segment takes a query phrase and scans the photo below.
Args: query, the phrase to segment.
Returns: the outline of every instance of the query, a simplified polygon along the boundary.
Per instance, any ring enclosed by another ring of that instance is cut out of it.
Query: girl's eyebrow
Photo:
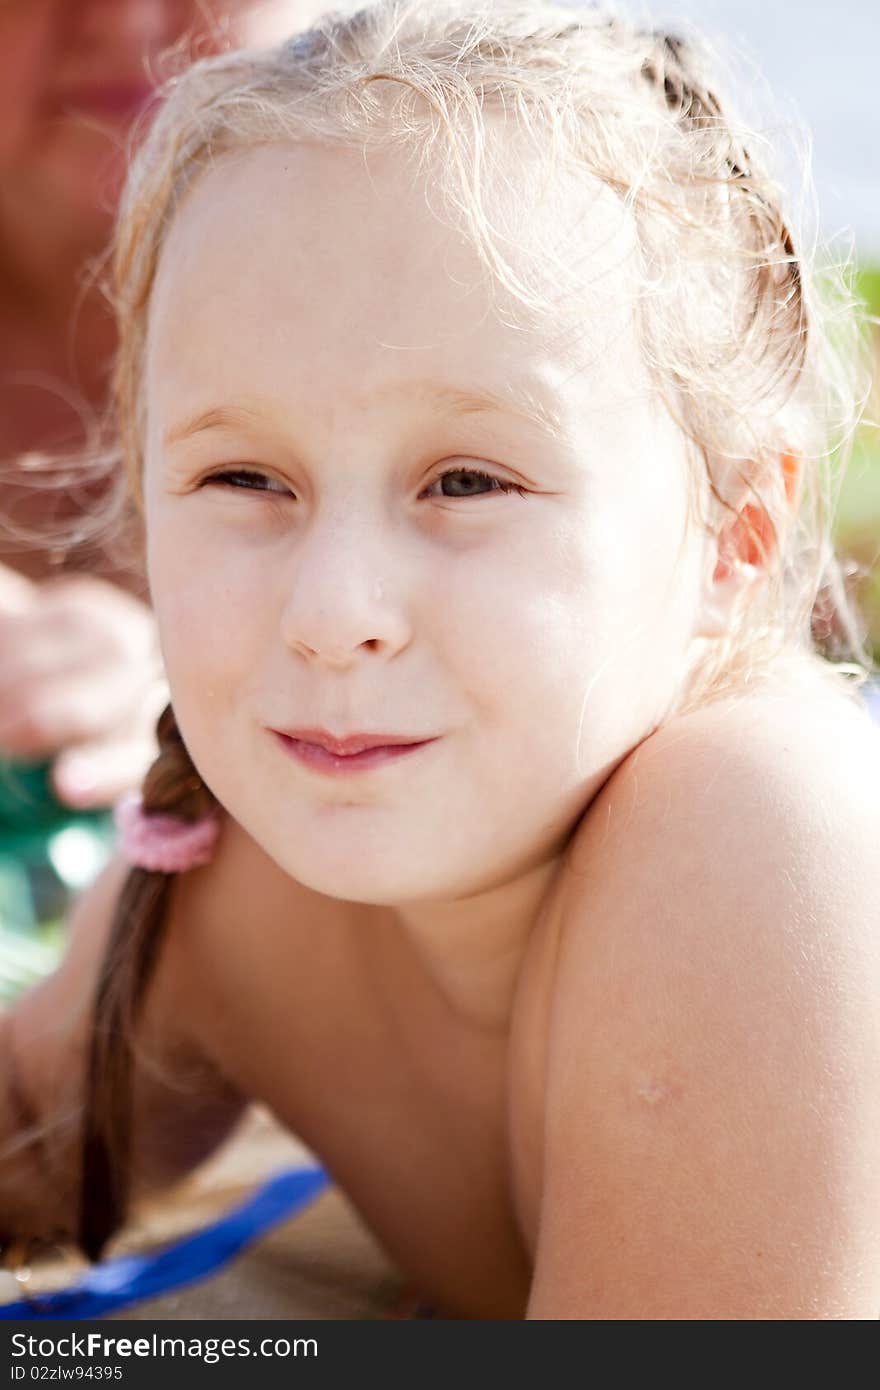
[[[562,415],[538,385],[523,379],[512,380],[506,383],[504,394],[496,393],[486,388],[476,389],[459,387],[431,378],[422,378],[395,384],[371,393],[371,399],[384,395],[415,395],[423,398],[429,398],[452,414],[500,413],[514,416],[545,431],[555,438],[566,435],[566,424]]]
[[[556,440],[566,435],[566,425],[561,414],[542,393],[526,382],[510,382],[504,395],[486,389],[476,390],[463,388],[429,378],[423,378],[384,387],[370,392],[369,397],[372,401],[390,395],[431,400],[451,415],[467,415],[489,413],[507,414],[543,430]],[[163,444],[168,447],[200,433],[212,430],[253,425],[259,422],[260,412],[244,406],[215,406],[201,411],[171,426],[166,433]]]
[[[259,418],[258,412],[241,406],[233,407],[220,406],[201,411],[168,428],[164,438],[164,445],[168,447],[196,434],[220,428],[232,428],[255,424]]]

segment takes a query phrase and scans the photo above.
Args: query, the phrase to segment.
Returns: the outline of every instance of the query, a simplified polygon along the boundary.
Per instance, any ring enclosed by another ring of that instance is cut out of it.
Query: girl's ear
[[[730,629],[738,608],[745,602],[756,585],[762,582],[778,556],[780,539],[777,528],[766,509],[750,489],[744,490],[737,503],[732,505],[718,533],[708,541],[703,604],[697,635],[705,637],[720,637]],[[801,472],[801,462],[794,454],[785,453],[779,458],[785,497],[791,512],[798,503]]]

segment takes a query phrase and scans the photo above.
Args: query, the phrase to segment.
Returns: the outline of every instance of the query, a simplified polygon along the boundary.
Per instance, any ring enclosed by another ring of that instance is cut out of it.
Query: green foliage
[[[870,314],[875,317],[880,317],[880,266],[870,266],[864,265],[857,270],[855,288],[857,293],[867,307]]]
[[[835,539],[838,550],[855,561],[864,575],[857,591],[858,601],[867,621],[869,641],[873,646],[875,659],[880,659],[880,429],[877,424],[880,390],[876,381],[868,416],[855,441],[853,455],[842,487],[835,527]],[[855,284],[856,291],[874,320],[875,362],[880,363],[880,265],[863,265],[857,272]]]

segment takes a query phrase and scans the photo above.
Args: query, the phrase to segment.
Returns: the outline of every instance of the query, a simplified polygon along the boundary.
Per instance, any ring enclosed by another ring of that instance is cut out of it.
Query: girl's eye
[[[230,469],[215,473],[205,478],[202,485],[219,484],[223,486],[250,491],[266,493],[278,497],[291,496],[290,490],[277,480],[261,473],[246,469]]]
[[[496,492],[507,493],[515,492],[522,496],[526,496],[526,489],[518,485],[479,470],[463,468],[455,468],[447,470],[438,477],[432,486],[440,485],[443,490],[439,495],[445,498],[456,499]],[[450,490],[445,490],[448,483]]]
[[[440,486],[441,491],[432,495],[452,500],[494,493],[506,494],[515,492],[522,496],[526,496],[526,488],[479,470],[464,468],[453,468],[445,471],[436,479],[432,487]],[[262,493],[278,497],[293,496],[284,484],[269,476],[252,470],[242,468],[225,470],[213,474],[204,479],[203,485],[217,484],[221,486]]]

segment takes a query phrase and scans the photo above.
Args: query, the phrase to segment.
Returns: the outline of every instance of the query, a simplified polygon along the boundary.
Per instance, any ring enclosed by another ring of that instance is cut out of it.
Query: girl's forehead
[[[635,330],[632,226],[620,201],[595,179],[533,208],[522,227],[521,245],[503,247],[512,270],[524,282],[534,276],[536,247],[580,266],[584,287],[575,299],[560,293],[551,315],[534,313],[496,279],[427,172],[415,179],[411,168],[391,154],[305,144],[277,145],[224,156],[197,180],[177,212],[163,248],[150,309],[148,372],[152,385],[180,391],[191,378],[210,373],[215,385],[251,372],[281,389],[293,363],[317,377],[323,370],[348,371],[364,382],[381,373],[423,376],[446,371],[454,381],[508,374],[527,366],[551,379],[586,370],[593,384],[631,388],[643,375]],[[490,217],[503,224],[516,191],[509,184],[486,191],[485,206]],[[543,263],[543,290],[553,296],[552,263]]]

